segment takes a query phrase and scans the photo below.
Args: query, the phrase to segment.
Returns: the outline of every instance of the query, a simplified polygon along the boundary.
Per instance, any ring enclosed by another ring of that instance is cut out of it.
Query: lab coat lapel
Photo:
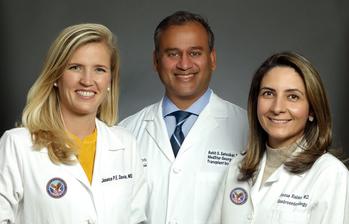
[[[76,160],[77,162],[73,164],[70,165],[66,164],[59,164],[59,165],[64,171],[68,173],[76,179],[88,189],[91,190],[89,182],[87,177],[83,169],[75,156],[72,156],[72,160]],[[47,148],[44,148],[39,152],[43,153],[48,154],[48,152]]]
[[[251,191],[251,200],[253,205],[256,206],[259,202],[262,197],[262,195],[260,192],[260,188],[264,171],[266,160],[266,155],[265,152],[260,163],[259,170],[258,169],[258,174],[254,183],[251,182],[253,181],[250,181]],[[251,185],[253,184],[253,186]]]
[[[162,111],[162,100],[152,111],[145,116],[144,120],[147,124],[146,125],[146,130],[158,147],[169,161],[174,161],[174,155],[172,149],[167,131],[166,125],[163,118]]]
[[[102,122],[96,119],[97,135],[97,139],[96,152],[94,166],[92,185],[93,186],[97,184],[97,185],[101,183],[101,178],[102,174],[101,172],[103,168],[103,161],[104,159],[108,159],[108,153],[112,153],[119,150],[124,150],[125,148],[124,144],[117,139],[111,132],[109,128]]]
[[[188,150],[194,145],[198,145],[196,142],[205,140],[210,139],[210,133],[212,133],[218,125],[218,120],[222,119],[226,119],[228,115],[226,108],[222,106],[218,100],[218,97],[212,92],[209,103],[207,105],[200,114],[198,118],[189,132],[183,143],[181,148],[179,154],[183,153]]]
[[[69,173],[82,184],[88,189],[91,190],[90,185],[90,184],[84,171],[79,162],[76,163],[72,165],[61,164],[61,165],[65,171],[66,171]]]
[[[104,167],[103,162],[109,158],[111,154],[109,153],[114,153],[119,150],[124,150],[125,148],[124,144],[117,139],[113,133],[112,135],[110,128],[108,127],[102,122],[96,119],[97,136],[96,151],[94,166],[92,182],[92,190],[95,204],[96,208],[101,206],[103,203],[103,197],[97,195],[103,193],[99,188],[101,186],[103,174],[103,169],[109,169]]]

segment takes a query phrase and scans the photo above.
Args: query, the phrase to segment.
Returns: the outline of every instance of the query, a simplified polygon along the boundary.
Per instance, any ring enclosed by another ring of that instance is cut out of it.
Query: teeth
[[[282,119],[283,120],[279,119],[271,119],[272,122],[277,123],[282,123],[280,124],[285,123],[286,123],[290,120]]]
[[[195,74],[192,73],[188,73],[190,74],[177,74],[177,76],[191,76]]]
[[[77,91],[78,94],[85,97],[89,97],[95,95],[95,93],[90,91]]]

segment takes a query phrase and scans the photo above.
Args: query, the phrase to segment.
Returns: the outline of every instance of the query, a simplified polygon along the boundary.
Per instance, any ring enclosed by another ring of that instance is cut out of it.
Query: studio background
[[[320,73],[329,97],[334,127],[334,147],[343,149],[349,155],[349,132],[347,128],[349,124],[346,114],[349,110],[349,91],[347,87],[349,78],[349,0],[297,0],[289,1],[283,0],[245,1],[231,0],[222,1],[198,0],[186,0],[168,1],[158,0],[98,1],[74,0],[10,1],[0,0],[0,23],[1,27],[0,44],[1,65],[0,70],[0,97],[1,103],[0,112],[1,118],[0,135],[7,129],[14,127],[15,122],[20,120],[22,110],[25,104],[27,92],[39,73],[50,44],[62,29],[69,25],[86,22],[102,23],[110,28],[117,36],[121,55],[121,86],[119,112],[120,120],[136,112],[145,106],[160,100],[164,90],[152,66],[153,32],[158,23],[166,16],[178,10],[189,10],[201,14],[207,18],[215,34],[217,55],[217,68],[212,79],[211,88],[220,96],[246,109],[246,104],[250,81],[255,70],[267,57],[276,52],[288,50],[299,52],[310,60]]]

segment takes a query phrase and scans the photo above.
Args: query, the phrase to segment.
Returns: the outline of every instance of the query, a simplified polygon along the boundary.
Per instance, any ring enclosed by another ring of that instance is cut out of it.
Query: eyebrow
[[[96,67],[103,67],[107,69],[110,69],[110,67],[102,64],[97,64],[93,66]],[[79,63],[70,62],[72,63],[68,63],[67,66],[76,65],[81,66],[85,66],[83,64]]]
[[[167,48],[163,51],[166,52],[179,51],[181,51],[177,48]]]
[[[296,88],[289,88],[291,89],[287,89],[283,92],[298,92],[303,95],[305,95],[305,93],[300,90]],[[265,90],[269,90],[275,92],[276,92],[276,90],[270,87],[261,87],[259,91]]]
[[[191,47],[190,50],[204,50],[204,48],[200,46],[193,46],[195,47]]]
[[[164,52],[178,51],[182,51],[178,48],[168,48],[164,49]],[[204,48],[200,46],[193,46],[195,47],[190,47],[189,50],[204,50]]]
[[[101,64],[96,64],[95,67],[101,67],[108,68],[109,70],[109,66]]]

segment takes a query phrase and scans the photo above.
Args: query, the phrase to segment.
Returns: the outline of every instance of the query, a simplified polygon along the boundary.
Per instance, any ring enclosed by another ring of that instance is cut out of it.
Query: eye
[[[102,67],[98,67],[95,69],[97,73],[103,73],[107,72],[107,69]]]
[[[81,70],[81,66],[79,65],[69,65],[68,68],[68,70],[76,71],[80,71]]]
[[[171,51],[167,53],[167,56],[171,58],[174,57],[178,57],[179,55],[179,53],[174,51]]]
[[[274,96],[274,92],[269,90],[265,90],[261,92],[261,95],[265,97],[269,98],[273,96]]]
[[[292,101],[297,101],[299,98],[299,96],[295,94],[290,94],[289,96],[288,94],[288,99]]]
[[[192,57],[196,57],[202,55],[202,52],[200,51],[192,51],[188,54]]]

